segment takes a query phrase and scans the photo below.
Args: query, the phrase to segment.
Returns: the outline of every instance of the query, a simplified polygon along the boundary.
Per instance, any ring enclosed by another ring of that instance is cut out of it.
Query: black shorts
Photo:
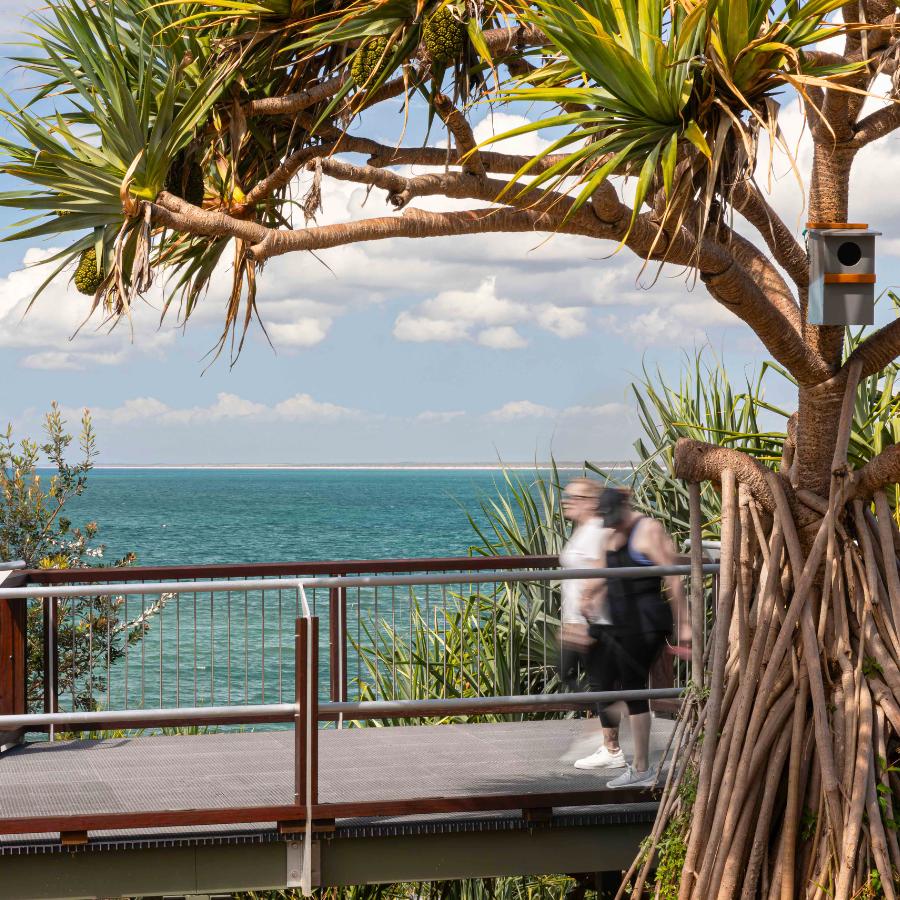
[[[591,648],[588,671],[592,691],[625,690],[643,690],[648,688],[650,670],[666,643],[666,633],[661,631],[630,634],[620,632],[615,626],[595,624],[590,627],[590,633],[597,641]],[[626,701],[630,714],[649,712],[649,702],[644,699]],[[605,717],[601,708],[601,720]]]

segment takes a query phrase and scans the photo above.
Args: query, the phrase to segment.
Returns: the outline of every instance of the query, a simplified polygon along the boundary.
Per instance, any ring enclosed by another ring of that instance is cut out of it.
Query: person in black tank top
[[[684,590],[679,576],[662,577],[648,574],[636,577],[608,577],[601,582],[598,593],[605,612],[604,623],[590,626],[590,633],[598,642],[597,652],[616,673],[617,687],[622,690],[640,690],[648,688],[650,669],[669,638],[674,636],[680,643],[690,640],[690,623]],[[608,487],[601,497],[599,509],[605,525],[614,530],[606,542],[604,568],[626,568],[673,565],[675,558],[675,546],[660,522],[637,513],[631,506],[629,491]],[[649,742],[651,719],[647,700],[626,701],[634,745],[634,759],[623,774],[609,781],[608,787],[636,787],[652,785],[653,779],[649,764]],[[599,710],[608,745],[612,734],[617,745],[618,718],[611,708]],[[672,634],[678,621],[678,634]]]

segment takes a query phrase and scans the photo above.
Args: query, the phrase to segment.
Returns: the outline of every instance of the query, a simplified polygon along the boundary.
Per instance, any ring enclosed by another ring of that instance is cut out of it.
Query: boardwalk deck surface
[[[276,805],[293,803],[293,732],[289,730],[173,736],[151,736],[93,741],[69,741],[26,745],[0,756],[0,818]],[[320,732],[319,763],[319,799],[321,803],[382,802],[429,797],[475,797],[502,794],[577,794],[602,788],[616,770],[579,771],[561,758],[574,739],[596,725],[583,719],[487,724],[329,729]],[[659,759],[672,728],[671,721],[654,719],[652,743],[655,759]],[[0,851],[28,839],[26,835],[0,837]],[[203,830],[228,831],[227,825]],[[628,753],[627,734],[622,741]]]

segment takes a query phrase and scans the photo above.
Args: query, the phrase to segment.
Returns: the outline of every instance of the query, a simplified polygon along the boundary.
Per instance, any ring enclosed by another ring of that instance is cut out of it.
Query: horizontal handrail
[[[558,566],[558,556],[553,555],[515,556],[418,557],[393,559],[343,560],[188,565],[172,566],[143,566],[127,567],[128,575],[136,580],[151,581],[190,579],[200,576],[207,578],[233,578],[242,576],[265,577],[315,575],[380,574],[395,572],[412,572],[499,569],[513,569],[525,567],[548,568]],[[64,584],[78,581],[88,583],[112,581],[122,571],[121,567],[85,567],[69,569],[30,569],[25,572],[29,581],[38,584]]]
[[[491,583],[497,582],[552,581],[617,577],[624,579],[691,574],[691,565],[570,569],[520,570],[485,572],[460,572],[443,574],[348,576],[327,577],[218,580],[185,582],[181,581],[146,583],[121,582],[102,585],[61,585],[12,588],[4,589],[0,584],[0,599],[30,598],[42,599],[50,595],[57,598],[91,596],[135,595],[271,590],[291,590],[329,588]],[[704,575],[719,572],[719,564],[704,564]]]
[[[592,707],[599,703],[612,703],[620,701],[674,699],[683,695],[685,688],[654,688],[644,689],[584,692],[559,694],[512,695],[506,696],[423,700],[400,700],[320,703],[320,718],[342,715],[345,720],[364,720],[425,717],[436,715],[506,713],[548,711],[553,712]]]
[[[599,703],[611,703],[619,701],[673,699],[683,695],[683,688],[646,689],[550,694],[438,699],[347,702],[322,702],[318,704],[318,718],[324,722],[342,716],[347,720],[365,721],[378,719],[427,717],[437,715],[451,715],[547,711],[552,712],[591,707]],[[206,707],[181,707],[173,709],[88,711],[0,716],[0,729],[38,728],[52,726],[61,730],[83,726],[102,728],[113,722],[119,727],[153,727],[154,722],[169,724],[175,720],[187,725],[226,724],[291,723],[301,707],[296,703]]]
[[[250,724],[280,722],[292,722],[297,709],[297,704],[284,703],[237,706],[200,707],[181,707],[146,710],[140,709],[68,712],[64,713],[41,713],[0,716],[0,730],[10,730],[52,727],[65,731],[68,727],[89,726],[93,729],[111,727],[110,723],[115,723],[117,727],[154,727],[147,723],[157,722],[168,724],[174,721],[187,725],[230,724]]]

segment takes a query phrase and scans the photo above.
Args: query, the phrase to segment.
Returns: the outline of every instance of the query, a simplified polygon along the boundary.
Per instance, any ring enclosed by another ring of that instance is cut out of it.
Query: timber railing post
[[[299,886],[304,896],[310,896],[318,881],[318,867],[319,842],[314,840],[313,819],[315,807],[318,801],[318,617],[305,616],[296,620],[295,650],[295,805],[302,809],[303,827],[303,842],[299,873],[289,863],[290,885]]]
[[[295,805],[305,808],[305,816],[311,814],[312,808],[318,801],[318,617],[301,617],[296,620],[295,647]]]
[[[0,715],[18,715],[27,713],[27,692],[26,688],[27,666],[27,600],[23,598],[0,599]],[[26,576],[18,570],[24,568],[24,563],[0,563],[0,586],[11,587],[22,587],[26,581]],[[17,730],[5,732],[0,731],[0,752],[20,742],[25,732]]]

